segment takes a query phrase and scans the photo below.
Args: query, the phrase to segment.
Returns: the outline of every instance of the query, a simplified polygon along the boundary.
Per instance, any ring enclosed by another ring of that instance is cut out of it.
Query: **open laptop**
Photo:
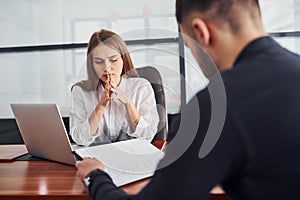
[[[34,156],[71,165],[74,165],[77,157],[79,159],[85,157],[94,157],[102,161],[105,171],[112,177],[113,181],[118,187],[139,180],[150,177],[154,174],[157,164],[164,155],[165,154],[148,142],[142,139],[135,139],[106,144],[91,147],[81,148],[77,148],[72,154],[72,148],[57,105],[53,104],[11,104],[11,107],[16,119],[17,123],[26,146],[29,153]],[[76,159],[74,155],[77,155]]]
[[[71,165],[75,165],[76,160],[72,152],[72,148],[65,128],[58,108],[56,104],[10,104],[23,139],[30,155],[37,157],[59,162]]]

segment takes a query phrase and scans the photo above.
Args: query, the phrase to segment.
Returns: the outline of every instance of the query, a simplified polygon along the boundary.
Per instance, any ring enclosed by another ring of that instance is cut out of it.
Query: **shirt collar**
[[[121,77],[119,86],[118,86],[121,90],[125,91],[124,90],[126,86],[127,79],[123,77]]]

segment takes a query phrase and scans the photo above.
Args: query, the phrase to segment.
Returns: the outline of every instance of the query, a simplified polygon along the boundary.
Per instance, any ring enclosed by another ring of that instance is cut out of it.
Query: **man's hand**
[[[77,173],[77,177],[79,177],[83,182],[86,175],[93,170],[98,168],[99,169],[104,170],[104,167],[102,163],[96,159],[94,158],[85,158],[81,161],[77,161],[76,163]]]

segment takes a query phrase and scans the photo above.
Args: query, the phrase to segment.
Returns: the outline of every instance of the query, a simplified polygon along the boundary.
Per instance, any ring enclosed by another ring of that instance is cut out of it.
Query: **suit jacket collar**
[[[257,54],[258,53],[264,50],[264,49],[277,44],[277,42],[273,40],[270,36],[265,36],[256,39],[252,41],[247,45],[246,46],[241,52],[237,58],[234,63],[234,67],[235,66],[243,60]]]

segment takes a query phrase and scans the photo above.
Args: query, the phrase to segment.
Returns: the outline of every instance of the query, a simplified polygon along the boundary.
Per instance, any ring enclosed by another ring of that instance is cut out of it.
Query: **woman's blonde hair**
[[[121,57],[123,61],[123,69],[121,75],[121,76],[130,77],[138,77],[138,74],[133,64],[129,53],[126,45],[122,38],[117,34],[111,31],[103,29],[102,28],[99,32],[95,32],[91,37],[88,44],[87,51],[87,59],[86,63],[87,69],[87,76],[88,76],[87,80],[83,80],[74,84],[71,89],[72,90],[74,86],[79,86],[83,89],[87,91],[97,90],[96,89],[100,83],[101,85],[101,80],[96,73],[93,66],[92,57],[91,53],[93,49],[102,43],[118,51],[121,55]]]

